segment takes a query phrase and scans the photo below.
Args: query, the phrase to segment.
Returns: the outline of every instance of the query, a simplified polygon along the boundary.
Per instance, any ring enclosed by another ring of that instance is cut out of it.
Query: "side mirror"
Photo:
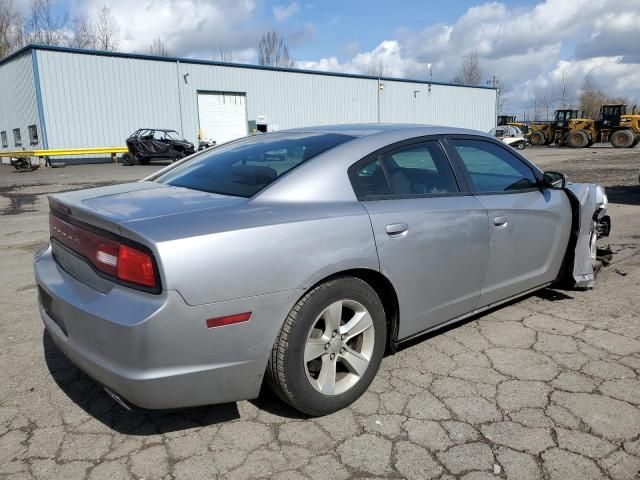
[[[561,189],[565,187],[568,180],[567,175],[559,172],[551,171],[546,171],[543,175],[542,185],[548,188],[556,188]]]

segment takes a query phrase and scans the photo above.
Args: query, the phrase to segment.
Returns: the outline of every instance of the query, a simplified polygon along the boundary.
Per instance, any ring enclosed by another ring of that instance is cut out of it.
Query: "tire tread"
[[[355,277],[337,277],[318,285],[310,290],[301,297],[288,314],[274,343],[267,366],[266,378],[269,385],[274,393],[283,401],[298,410],[309,412],[308,408],[300,405],[288,385],[285,368],[285,357],[289,344],[289,338],[301,312],[310,300],[313,297],[324,290],[331,289],[335,283],[345,279],[360,282],[368,288],[371,289],[370,285],[362,279]]]

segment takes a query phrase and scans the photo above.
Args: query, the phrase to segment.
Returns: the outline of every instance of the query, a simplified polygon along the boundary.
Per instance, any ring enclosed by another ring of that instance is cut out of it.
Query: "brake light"
[[[152,256],[141,249],[136,248],[90,230],[68,222],[50,213],[50,227],[51,237],[83,257],[98,270],[121,281],[154,289],[158,289],[159,285]]]
[[[154,267],[152,259],[150,255],[146,253],[125,245],[120,245],[117,261],[117,277],[121,280],[143,285],[152,288],[156,286],[156,281]]]

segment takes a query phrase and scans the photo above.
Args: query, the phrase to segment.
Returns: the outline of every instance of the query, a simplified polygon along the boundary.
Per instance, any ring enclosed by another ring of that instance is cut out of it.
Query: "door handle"
[[[493,221],[495,226],[502,227],[506,227],[508,224],[508,217],[504,216],[497,216],[499,217],[494,217]]]
[[[396,224],[392,224],[386,225],[385,229],[387,234],[391,236],[400,236],[407,233],[409,227],[407,223],[394,223]]]

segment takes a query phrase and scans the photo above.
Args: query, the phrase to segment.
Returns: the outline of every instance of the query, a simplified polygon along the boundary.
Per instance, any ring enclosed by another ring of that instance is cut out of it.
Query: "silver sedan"
[[[264,379],[285,402],[310,415],[323,415],[345,407],[359,397],[372,382],[384,354],[407,340],[559,281],[582,288],[592,287],[596,238],[609,232],[605,192],[594,184],[569,184],[563,174],[541,171],[512,149],[479,131],[409,125],[348,125],[291,130],[243,138],[191,156],[140,182],[57,194],[50,197],[50,245],[35,256],[35,269],[41,313],[46,329],[60,349],[123,406],[164,409],[226,402],[257,397]]]

